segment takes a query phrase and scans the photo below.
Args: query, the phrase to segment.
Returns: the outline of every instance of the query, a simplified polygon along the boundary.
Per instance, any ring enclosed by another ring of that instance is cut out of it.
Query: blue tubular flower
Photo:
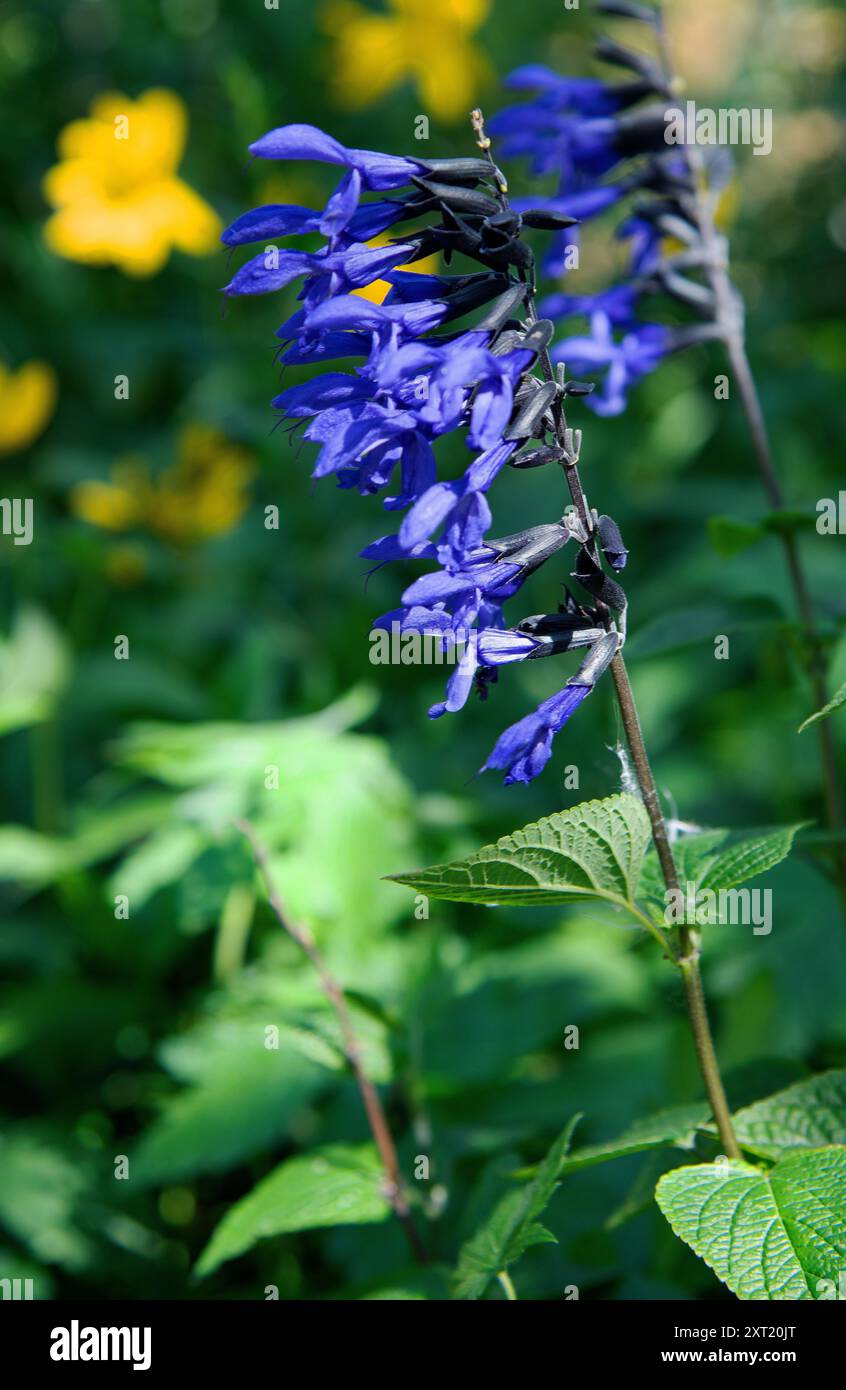
[[[285,287],[297,278],[307,276],[320,284],[310,298],[322,299],[332,293],[345,293],[352,289],[365,287],[392,269],[415,258],[418,248],[413,244],[373,248],[354,242],[343,250],[312,253],[272,249],[259,254],[241,268],[225,288],[227,295],[248,295],[269,293]]]
[[[332,137],[313,126],[302,124],[293,124],[275,129],[250,145],[250,152],[254,157],[272,160],[290,159],[326,162],[344,167],[360,176],[363,187],[371,191],[381,191],[399,188],[409,184],[412,179],[426,171],[427,163],[421,160],[402,158],[360,149],[348,149]]]
[[[629,327],[633,324],[640,291],[635,285],[621,284],[613,286],[594,295],[570,295],[563,293],[551,294],[541,302],[540,311],[550,318],[558,319],[584,315],[590,318],[596,313],[603,313],[614,327]]]
[[[666,327],[656,324],[639,324],[617,341],[614,337],[611,320],[606,313],[599,311],[591,317],[591,335],[566,338],[557,344],[553,353],[553,360],[567,363],[574,371],[593,373],[599,368],[607,369],[601,391],[587,399],[588,406],[599,416],[614,416],[625,410],[628,388],[642,376],[649,373],[672,348],[672,335]]]
[[[623,204],[635,191],[645,195],[624,217],[616,237],[628,243],[629,265],[625,281],[594,296],[558,292],[545,297],[541,310],[556,320],[585,315],[591,319],[591,335],[567,336],[553,354],[558,361],[567,360],[576,372],[596,365],[607,369],[604,390],[588,403],[598,414],[617,414],[625,408],[627,391],[636,380],[656,367],[665,354],[718,335],[720,310],[707,277],[707,263],[714,256],[700,223],[693,173],[685,151],[667,143],[667,108],[674,100],[673,76],[666,70],[659,41],[655,56],[602,38],[595,49],[601,60],[625,71],[629,80],[619,83],[562,77],[541,66],[519,69],[507,85],[534,91],[529,99],[502,112],[492,125],[505,134],[504,152],[526,157],[535,171],[558,175],[559,191],[542,206],[586,220]],[[652,294],[668,295],[685,314],[686,324],[675,331],[639,319],[641,300]],[[600,9],[633,22],[654,36],[662,30],[661,10],[623,0],[601,0]],[[550,276],[560,278],[573,268],[573,259],[564,254],[573,237],[560,241],[544,267]],[[623,335],[616,343],[607,327],[608,323]],[[673,242],[683,244],[679,255],[668,250]]]
[[[531,781],[543,770],[551,755],[553,739],[593,689],[597,681],[619,650],[620,640],[616,633],[607,633],[600,637],[578,671],[562,689],[541,704],[536,711],[509,727],[500,737],[482,770],[498,769],[506,771],[505,784]]]
[[[519,448],[517,440],[499,444],[478,457],[459,481],[436,483],[421,496],[406,516],[399,533],[399,544],[408,554],[443,527],[443,534],[438,552],[441,563],[459,570],[467,555],[479,547],[491,522],[491,514],[485,495],[498,474]]]
[[[528,659],[537,653],[542,644],[529,636],[508,630],[486,627],[477,634],[473,633],[447,685],[447,695],[445,700],[430,707],[428,714],[430,718],[437,719],[445,713],[457,712],[464,707],[475,684],[479,667],[496,668]]]
[[[314,477],[334,476],[339,488],[382,495],[385,510],[404,512],[395,534],[383,536],[361,552],[377,568],[400,559],[435,561],[437,566],[406,585],[401,606],[376,621],[376,628],[437,635],[459,654],[443,700],[429,711],[431,718],[462,709],[474,687],[483,697],[501,668],[602,641],[610,613],[624,609],[624,591],[601,567],[624,564],[626,549],[611,519],[551,522],[504,538],[488,539],[492,517],[488,494],[502,469],[565,461],[570,437],[563,411],[564,399],[593,388],[555,376],[547,350],[554,327],[534,310],[534,257],[521,232],[524,226],[559,233],[574,220],[563,198],[517,211],[508,203],[505,179],[489,157],[452,160],[407,159],[347,148],[312,126],[278,128],[250,148],[260,158],[311,158],[340,166],[344,175],[323,210],[272,204],[241,215],[222,238],[229,248],[270,243],[238,269],[226,289],[228,295],[264,294],[301,281],[298,306],[278,330],[282,365],[317,363],[325,370],[278,393],[272,405],[317,448]],[[557,80],[547,84],[546,99],[554,116],[563,102],[583,123],[574,137],[578,161],[591,171],[608,168],[608,125],[631,95],[606,94],[597,82],[572,83],[564,95]],[[569,596],[559,614],[541,615],[509,628],[503,609],[527,579],[573,538],[580,548],[574,572],[589,598],[584,608]],[[440,438],[459,431],[473,456],[461,477],[439,477],[436,447]],[[400,268],[438,251],[475,262],[471,274],[417,275]],[[585,189],[582,206],[591,212],[624,196],[622,183],[597,195]],[[390,227],[426,220],[425,225],[377,248],[364,243]],[[308,234],[323,236],[325,245],[311,252],[273,245],[274,241]],[[379,305],[353,292],[383,278],[391,287]],[[625,318],[623,303],[608,297],[600,302],[616,324]],[[584,665],[575,681],[584,694],[593,685]],[[470,325],[455,333],[445,331],[450,320],[466,318]],[[545,727],[553,731],[564,720],[557,705]],[[388,191],[395,196],[362,201],[363,194]],[[533,753],[524,769],[545,762]]]
[[[500,737],[482,770],[498,769],[507,771],[503,782],[507,785],[517,782],[529,783],[542,771],[551,756],[553,739],[592,690],[590,686],[568,683],[563,689],[542,703],[534,713],[527,716],[508,728]]]

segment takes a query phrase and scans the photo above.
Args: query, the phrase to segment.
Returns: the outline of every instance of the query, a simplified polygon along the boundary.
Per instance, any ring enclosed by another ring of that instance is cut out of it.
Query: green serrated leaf
[[[777,865],[790,853],[795,836],[805,823],[798,823],[733,844],[719,853],[702,877],[700,884],[701,889],[717,892],[737,886]]]
[[[719,848],[730,834],[726,829],[712,829],[698,833],[682,835],[673,843],[673,855],[681,884],[693,883],[697,885],[706,871],[718,856]],[[645,858],[637,896],[660,905],[664,909],[666,887],[657,853],[651,848]]]
[[[798,1148],[815,1148],[827,1145],[846,1145],[846,1070],[831,1070],[814,1077],[800,1081],[775,1094],[738,1111],[733,1118],[736,1136],[743,1147],[765,1158],[777,1159],[784,1154]]]
[[[741,1300],[809,1300],[818,1297],[818,1280],[837,1280],[846,1260],[846,1146],[792,1152],[767,1171],[735,1159],[681,1168],[664,1175],[656,1187],[656,1201],[673,1230]]]
[[[558,1177],[579,1117],[573,1118],[556,1140],[539,1166],[532,1181],[502,1198],[487,1220],[461,1250],[455,1274],[455,1294],[456,1298],[473,1300],[482,1297],[492,1279],[505,1270],[532,1246],[556,1239],[536,1221],[548,1204],[559,1184]]]
[[[846,683],[844,683],[832,698],[824,707],[813,714],[800,725],[798,731],[800,733],[810,726],[827,717],[843,705],[846,701]]]
[[[574,1152],[563,1161],[561,1173],[567,1173],[610,1160],[653,1149],[670,1146],[689,1149],[693,1147],[697,1131],[710,1117],[708,1106],[702,1103],[672,1107],[635,1121],[615,1139],[599,1145],[587,1146]]]
[[[528,825],[461,861],[407,873],[391,875],[391,879],[433,897],[487,904],[544,905],[587,897],[604,898],[620,905],[633,900],[650,834],[648,816],[640,800],[625,792],[603,800],[589,802]]]
[[[374,1146],[333,1145],[304,1156],[298,1156],[285,1161],[256,1186],[251,1193],[232,1207],[217,1228],[197,1263],[195,1272],[198,1277],[205,1277],[225,1262],[245,1252],[261,1239],[313,1228],[375,1223],[387,1219],[392,1209],[382,1191],[382,1169]]]

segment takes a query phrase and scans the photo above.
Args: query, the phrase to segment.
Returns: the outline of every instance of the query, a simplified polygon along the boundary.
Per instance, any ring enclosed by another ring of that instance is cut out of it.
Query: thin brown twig
[[[238,820],[235,827],[249,840],[257,867],[265,885],[269,904],[281,927],[309,959],[318,975],[322,988],[335,1012],[342,1036],[344,1052],[358,1087],[369,1126],[381,1160],[384,1173],[384,1189],[387,1200],[402,1225],[415,1258],[421,1264],[428,1264],[428,1255],[414,1223],[402,1180],[396,1148],[387,1118],[376,1088],[366,1072],[344,992],[329,970],[310,933],[304,925],[290,920],[270,869],[268,853],[251,824],[245,820]]]

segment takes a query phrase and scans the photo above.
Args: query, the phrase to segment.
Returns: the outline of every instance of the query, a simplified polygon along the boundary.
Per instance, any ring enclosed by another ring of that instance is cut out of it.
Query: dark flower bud
[[[640,186],[660,194],[676,195],[679,190],[695,191],[695,181],[692,171],[685,160],[652,157],[649,161],[648,165],[640,179]]]
[[[503,538],[487,541],[486,545],[498,553],[498,558],[513,564],[518,564],[528,571],[536,569],[571,540],[569,529],[559,523],[548,523],[539,525]]]
[[[484,305],[489,305],[508,283],[507,278],[489,271],[457,278],[459,282],[452,288],[447,285],[443,292],[443,297],[448,305],[447,320],[456,318]],[[496,303],[491,306],[491,311],[495,311]]]
[[[431,181],[420,177],[415,177],[413,182],[432,198],[461,214],[474,214],[484,217],[491,217],[499,213],[499,205],[495,199],[480,190]]]
[[[502,236],[506,239],[513,237],[519,233],[521,226],[521,215],[509,209],[505,210],[499,209],[495,214],[488,217],[483,231],[489,233],[492,228],[494,233]]]
[[[619,116],[616,121],[616,133],[615,142],[619,151],[625,156],[630,157],[651,151],[665,149],[667,124],[665,118],[666,106],[654,104]]]
[[[562,462],[562,453],[560,448],[556,446],[542,446],[527,451],[510,460],[510,466],[519,469],[527,469],[541,466],[551,462]]]
[[[555,325],[550,319],[541,319],[536,321],[526,333],[522,346],[527,350],[531,351],[537,355],[543,352],[549,345],[555,333]]]
[[[538,386],[529,401],[521,407],[504,433],[503,438],[507,441],[532,438],[543,425],[544,416],[557,397],[559,388],[556,383],[550,382]]]
[[[533,615],[521,621],[515,630],[543,641],[543,645],[527,659],[535,659],[594,644],[603,634],[603,629],[593,625],[589,616],[559,614]]]
[[[595,598],[608,607],[621,612],[627,606],[627,600],[624,590],[616,582],[606,575],[587,546],[582,546],[579,550],[573,577]]]
[[[475,157],[418,160],[418,162],[431,174],[443,183],[456,184],[474,183],[490,177],[493,172],[491,165],[486,159]]]
[[[667,92],[667,83],[665,75],[657,61],[648,54],[625,47],[607,36],[603,36],[596,42],[595,51],[598,57],[607,63],[634,71],[654,90],[660,92]]]
[[[489,349],[495,357],[501,357],[523,347],[525,336],[525,327],[516,320],[510,319],[497,334]]]
[[[563,214],[541,210],[529,210],[522,214],[523,223],[527,226],[534,229],[555,231],[564,229],[579,224],[580,219]]]
[[[635,3],[630,0],[598,0],[597,8],[600,12],[608,15],[617,16],[651,24],[657,28],[660,23],[660,16],[657,11],[646,6]]]
[[[620,646],[620,635],[615,632],[606,632],[596,643],[576,673],[567,684],[574,685],[583,685],[594,686],[616,655]]]
[[[619,528],[614,520],[609,515],[600,515],[597,522],[597,529],[600,543],[604,557],[614,570],[619,572],[625,567],[628,557],[628,551],[625,546]]]
[[[529,287],[525,284],[518,284],[510,287],[496,299],[484,316],[474,327],[481,331],[496,331],[512,316],[514,312],[525,300]]]

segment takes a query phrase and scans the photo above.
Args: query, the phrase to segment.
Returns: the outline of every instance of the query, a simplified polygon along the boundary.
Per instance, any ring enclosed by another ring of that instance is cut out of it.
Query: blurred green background
[[[464,853],[554,809],[618,789],[620,734],[608,690],[597,693],[558,742],[549,768],[530,788],[473,778],[500,731],[562,683],[549,662],[509,671],[487,702],[431,724],[443,675],[429,668],[371,666],[367,631],[374,616],[396,605],[401,575],[384,569],[366,584],[357,552],[388,528],[376,502],[311,482],[309,451],[273,432],[274,331],[292,309],[293,294],[224,303],[227,257],[206,247],[216,216],[224,223],[260,201],[318,202],[334,185],[325,167],[248,162],[245,147],[267,129],[294,120],[329,128],[345,144],[415,153],[415,117],[430,116],[429,154],[471,151],[464,111],[476,101],[492,112],[505,100],[497,77],[523,61],[589,72],[588,0],[578,11],[557,0],[281,5],[230,0],[44,0],[0,3],[0,78],[8,137],[0,149],[3,182],[0,441],[6,496],[35,499],[31,546],[2,537],[0,1277],[33,1277],[36,1297],[443,1297],[441,1268],[411,1271],[400,1231],[392,1224],[295,1235],[265,1243],[201,1284],[191,1267],[225,1210],[286,1155],[368,1136],[332,1021],[311,972],[277,930],[253,881],[251,857],[231,821],[247,813],[270,848],[290,908],[309,923],[354,1000],[355,1018],[411,1174],[416,1154],[432,1161],[430,1182],[413,1183],[436,1262],[447,1263],[521,1163],[534,1160],[577,1109],[582,1143],[610,1137],[637,1115],[700,1094],[681,999],[663,961],[620,922],[599,910],[491,911],[434,904],[418,921],[412,897],[380,875]],[[717,349],[672,361],[636,392],[625,418],[600,421],[583,411],[585,480],[592,503],[612,511],[630,547],[630,665],[661,790],[683,820],[732,828],[819,818],[819,775],[813,734],[795,735],[813,702],[795,657],[795,620],[774,538],[728,557],[713,546],[709,520],[765,512],[739,409],[714,398]],[[845,10],[796,0],[669,3],[676,52],[691,93],[707,104],[771,106],[775,113],[774,153],[742,151],[726,209],[752,352],[790,504],[808,511],[842,487]],[[772,874],[775,925],[771,937],[716,927],[707,943],[706,978],[732,1103],[846,1058],[846,936],[827,877],[807,849]],[[521,1263],[522,1298],[559,1298],[577,1284],[583,1298],[720,1297],[720,1287],[668,1231],[650,1191],[659,1172],[676,1159],[635,1158],[576,1174],[559,1189],[547,1222],[559,1240]],[[85,169],[64,169],[65,222],[44,233],[52,212],[43,184],[69,124],[110,91],[129,106],[150,89],[167,89],[174,111],[150,151],[150,178],[179,178],[197,251],[171,252],[153,207],[133,224],[139,255],[160,264],[88,264],[73,211],[86,195]],[[843,538],[817,536],[811,523],[801,542],[822,616],[834,685],[845,680]],[[514,473],[493,496],[500,533],[560,514],[559,479]],[[576,289],[607,277],[615,255],[610,228],[591,228]],[[548,570],[531,583],[527,613],[557,602]],[[730,636],[730,660],[714,660],[714,635]],[[580,1027],[580,1050],[564,1049],[565,1028]],[[579,768],[579,791],[565,788],[565,767]],[[278,506],[279,530],[264,527],[266,506]],[[115,659],[115,638],[128,638],[129,660]],[[277,1026],[279,1050],[266,1050],[265,1029]],[[116,1159],[129,1157],[129,1178],[116,1177]]]

